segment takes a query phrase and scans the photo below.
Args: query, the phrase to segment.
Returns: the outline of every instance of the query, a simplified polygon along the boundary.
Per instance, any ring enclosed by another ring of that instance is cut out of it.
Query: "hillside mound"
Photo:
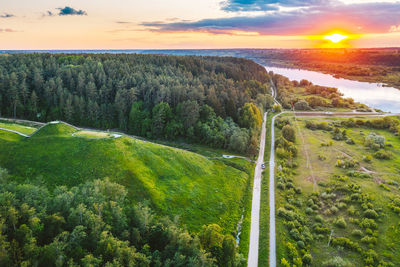
[[[69,135],[77,131],[77,129],[69,125],[62,122],[56,121],[47,124],[42,127],[35,132],[32,136],[34,138],[50,136],[56,136]]]
[[[187,226],[189,230],[199,231],[204,224],[217,223],[228,232],[234,232],[237,222],[240,218],[241,207],[249,181],[248,173],[227,165],[218,160],[212,160],[198,154],[191,152],[141,141],[127,137],[123,137],[115,139],[93,139],[73,137],[70,133],[75,132],[74,128],[62,123],[47,124],[31,138],[21,141],[11,142],[0,137],[0,164],[8,169],[15,178],[22,181],[29,180],[34,181],[39,180],[50,189],[61,184],[70,187],[92,180],[108,178],[113,181],[123,185],[128,189],[128,197],[133,203],[147,202],[158,212],[176,218]],[[250,169],[249,163],[242,159],[239,163],[245,169]]]

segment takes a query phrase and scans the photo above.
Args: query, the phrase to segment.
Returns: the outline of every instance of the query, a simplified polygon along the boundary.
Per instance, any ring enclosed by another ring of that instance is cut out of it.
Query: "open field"
[[[282,151],[277,151],[278,158],[276,174],[277,178],[277,261],[283,266],[288,262],[305,264],[310,261],[312,266],[361,266],[365,265],[376,266],[396,266],[400,264],[400,254],[399,215],[395,213],[400,194],[399,188],[400,180],[400,138],[380,123],[385,121],[396,125],[398,119],[394,117],[389,119],[362,117],[353,119],[332,117],[304,118],[287,114],[283,116],[296,131],[296,139],[297,155],[290,159],[284,156]],[[380,147],[376,145],[367,147],[371,136],[381,136],[373,140],[384,140],[384,145]],[[281,130],[277,128],[277,139],[281,134]],[[377,129],[378,124],[381,129]]]
[[[108,177],[112,181],[124,185],[128,191],[128,197],[135,201],[148,201],[153,208],[161,214],[168,215],[172,218],[177,215],[190,231],[199,231],[204,224],[218,223],[226,233],[235,233],[237,224],[241,216],[241,212],[246,204],[246,191],[249,187],[252,164],[247,160],[238,158],[221,160],[217,159],[210,159],[195,153],[141,141],[127,137],[112,139],[104,138],[96,139],[72,137],[73,133],[77,134],[76,129],[62,123],[46,125],[31,138],[24,138],[16,134],[0,130],[0,166],[8,169],[14,180],[21,182],[29,182],[44,184],[51,189],[58,185],[65,185],[69,187],[92,180]]]

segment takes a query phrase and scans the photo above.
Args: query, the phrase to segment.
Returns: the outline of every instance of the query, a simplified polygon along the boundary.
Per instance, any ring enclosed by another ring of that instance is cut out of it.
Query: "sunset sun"
[[[334,34],[329,35],[322,37],[325,39],[330,41],[334,43],[338,43],[341,42],[341,41],[349,38],[348,36],[336,33]]]

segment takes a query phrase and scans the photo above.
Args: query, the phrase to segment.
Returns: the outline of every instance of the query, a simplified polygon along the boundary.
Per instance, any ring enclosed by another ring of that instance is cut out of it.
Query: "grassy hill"
[[[243,159],[232,159],[228,165],[217,159],[209,159],[196,153],[137,140],[128,137],[96,139],[72,136],[76,129],[62,123],[45,125],[31,138],[25,138],[12,133],[0,130],[0,166],[9,170],[13,177],[20,182],[30,180],[43,183],[51,189],[57,185],[65,185],[69,187],[91,180],[108,177],[113,181],[121,184],[127,187],[129,198],[136,202],[147,200],[160,213],[180,217],[182,222],[192,231],[197,231],[205,224],[216,223],[222,226],[226,232],[234,232],[236,224],[240,217],[245,193],[248,188],[249,174],[241,170],[250,170],[251,164]],[[234,166],[240,166],[240,170]]]

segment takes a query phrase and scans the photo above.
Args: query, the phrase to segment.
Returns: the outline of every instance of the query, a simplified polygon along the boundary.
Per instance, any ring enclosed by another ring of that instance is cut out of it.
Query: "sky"
[[[235,48],[302,48],[325,47],[400,47],[400,0],[375,1],[371,0],[145,0],[72,0],[68,1],[60,0],[0,0],[0,49],[22,50],[53,49],[170,49]],[[333,44],[322,36],[339,33],[350,37],[337,44]]]

